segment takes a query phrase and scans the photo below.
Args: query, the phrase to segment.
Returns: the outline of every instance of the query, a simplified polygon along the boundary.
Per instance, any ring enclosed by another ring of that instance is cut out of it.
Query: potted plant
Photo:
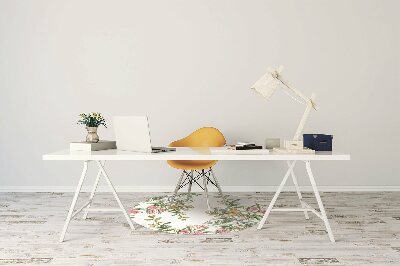
[[[85,125],[88,133],[86,137],[86,142],[92,143],[96,143],[99,141],[99,137],[97,133],[97,130],[100,125],[104,125],[102,126],[107,127],[106,125],[106,121],[105,120],[100,113],[99,113],[94,112],[86,114],[82,113],[79,115],[80,119],[77,124],[81,124]]]

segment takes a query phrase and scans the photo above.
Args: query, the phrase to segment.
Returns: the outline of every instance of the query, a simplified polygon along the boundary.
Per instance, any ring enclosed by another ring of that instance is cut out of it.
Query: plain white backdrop
[[[242,139],[263,144],[267,137],[292,138],[304,108],[279,91],[267,102],[248,88],[271,66],[285,65],[284,77],[295,87],[308,95],[315,91],[320,110],[311,114],[304,132],[334,134],[334,150],[351,153],[352,162],[318,162],[313,165],[318,184],[324,186],[400,186],[399,166],[400,108],[399,78],[400,74],[400,37],[399,1],[246,1],[242,0],[192,1],[182,0],[154,1],[44,1],[0,0],[0,186],[5,187],[30,186],[76,186],[82,165],[75,162],[45,162],[41,160],[42,154],[66,148],[69,142],[84,140],[85,128],[76,124],[80,112],[101,112],[109,122],[109,128],[99,128],[100,138],[114,139],[112,115],[149,115],[153,145],[165,145],[203,126],[214,126],[221,130],[230,144]],[[284,173],[286,164],[270,162],[220,162],[215,170],[223,186],[276,186]],[[116,186],[171,186],[177,181],[179,173],[162,162],[114,162],[107,166]],[[306,185],[304,170],[299,168],[299,184]]]

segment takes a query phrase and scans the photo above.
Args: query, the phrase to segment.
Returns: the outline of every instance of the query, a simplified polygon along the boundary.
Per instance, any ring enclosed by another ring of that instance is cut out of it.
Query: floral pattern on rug
[[[219,234],[244,230],[257,224],[261,219],[265,211],[259,204],[254,202],[249,198],[232,197],[225,194],[223,199],[220,195],[209,195],[211,210],[212,211],[208,212],[204,194],[200,193],[193,193],[189,194],[183,193],[175,197],[171,196],[163,196],[155,197],[140,203],[130,210],[130,216],[133,221],[147,228],[173,234],[190,234],[194,235],[211,234]]]

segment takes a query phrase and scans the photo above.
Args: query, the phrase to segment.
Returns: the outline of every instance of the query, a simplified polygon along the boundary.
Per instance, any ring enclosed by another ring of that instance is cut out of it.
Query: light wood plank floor
[[[348,192],[344,193],[321,193],[337,243],[330,243],[321,220],[310,213],[310,220],[306,221],[302,213],[272,213],[268,222],[260,232],[253,228],[237,233],[197,236],[175,235],[155,232],[135,224],[137,230],[132,233],[121,214],[89,214],[88,220],[83,220],[81,215],[72,221],[64,243],[59,243],[58,238],[72,198],[72,193],[0,193],[0,264],[94,265],[167,265],[171,264],[192,265],[382,265],[400,265],[400,192]],[[120,193],[121,199],[127,208],[145,199],[163,193]],[[297,196],[293,193],[287,192],[282,194],[277,204],[281,206],[297,206]],[[233,193],[240,197],[256,197],[260,203],[267,205],[273,193]],[[112,195],[99,193],[95,199],[96,204],[114,206]],[[310,193],[304,193],[304,197],[316,207],[315,201]],[[81,203],[89,196],[86,192],[78,203]]]

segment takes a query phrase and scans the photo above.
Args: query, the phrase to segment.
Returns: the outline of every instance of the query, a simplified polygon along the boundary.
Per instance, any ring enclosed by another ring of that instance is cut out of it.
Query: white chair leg
[[[210,168],[211,174],[216,185],[219,192],[224,203],[226,204],[226,202],[221,188],[218,180],[212,169],[213,168]]]
[[[81,188],[86,175],[88,167],[88,161],[84,161],[84,164],[80,179],[77,186],[71,205],[65,222],[64,225],[63,229],[61,233],[60,240],[58,241],[62,242],[64,241],[65,235],[67,231],[70,221],[72,217],[73,212],[77,201]]]
[[[189,179],[188,190],[188,197],[191,192],[192,185],[193,179],[194,178],[193,173],[195,171],[191,170]]]
[[[174,191],[174,196],[176,196],[180,187],[182,181],[184,176],[185,172],[183,171],[179,180]]]
[[[286,182],[289,176],[291,171],[293,168],[295,164],[295,160],[292,164],[290,164],[289,168],[284,177],[269,205],[264,215],[257,228],[257,229],[261,229],[265,223],[276,201]]]
[[[210,213],[211,209],[209,203],[208,191],[207,184],[207,178],[205,174],[204,170],[202,170],[202,174],[203,182],[204,190],[207,203],[208,210]]]
[[[306,168],[310,181],[311,185],[312,185],[315,196],[320,210],[322,216],[322,220],[324,221],[325,226],[328,233],[329,238],[331,242],[335,242],[335,241],[329,222],[319,193],[311,168],[310,163],[310,161],[306,161]]]
[[[302,200],[302,195],[299,188],[297,181],[297,179],[294,173],[294,171],[292,168],[291,174],[292,180],[295,186],[298,197],[302,208],[306,208]],[[305,219],[309,219],[308,213],[306,210],[304,211]],[[290,167],[290,163],[291,162],[287,161],[288,166]]]
[[[89,203],[85,210],[83,217],[83,219],[87,219],[88,211],[88,210],[91,206],[94,196],[96,192],[99,181],[100,180],[101,172],[102,171],[98,170],[98,174],[97,174],[93,188],[91,194],[89,198]],[[104,168],[105,162],[105,161],[102,164]]]
[[[214,181],[221,196],[223,199],[223,193],[219,183],[216,176],[213,171],[211,167],[210,170],[210,171]]]

